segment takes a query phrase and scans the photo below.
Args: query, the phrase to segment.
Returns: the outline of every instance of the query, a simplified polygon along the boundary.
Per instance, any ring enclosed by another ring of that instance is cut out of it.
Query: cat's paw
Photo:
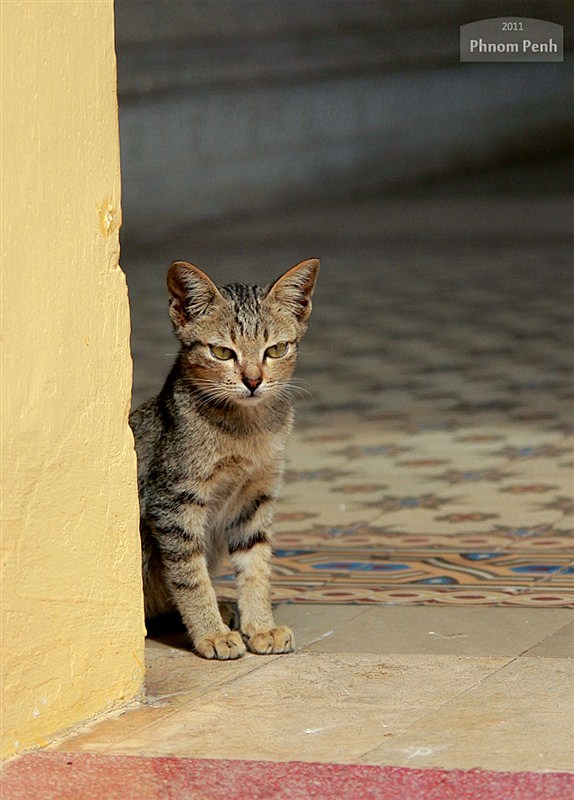
[[[293,652],[295,645],[294,636],[291,630],[285,626],[278,626],[268,631],[255,633],[246,637],[248,649],[253,653],[262,654],[275,654]]]
[[[218,633],[204,638],[194,642],[194,648],[199,655],[207,659],[228,660],[236,659],[242,656],[247,650],[240,634],[235,631],[224,633]]]

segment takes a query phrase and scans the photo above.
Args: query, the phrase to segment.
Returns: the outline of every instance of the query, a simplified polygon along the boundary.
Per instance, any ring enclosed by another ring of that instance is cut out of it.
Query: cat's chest
[[[216,471],[237,475],[248,475],[256,472],[260,472],[282,459],[285,445],[284,437],[268,435],[261,435],[242,439],[238,441],[231,439],[220,443],[220,447],[213,451],[214,461],[213,467]]]
[[[200,453],[193,453],[189,466],[189,477],[201,483],[207,493],[224,491],[243,486],[251,480],[266,474],[272,475],[282,468],[286,436],[274,434],[261,434],[248,437],[218,437],[217,441],[206,442]]]

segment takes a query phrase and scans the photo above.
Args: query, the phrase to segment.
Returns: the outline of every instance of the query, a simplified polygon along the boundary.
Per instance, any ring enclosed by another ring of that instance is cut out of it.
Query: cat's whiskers
[[[287,399],[297,395],[309,397],[313,396],[311,392],[305,386],[298,385],[292,379],[279,382],[270,387],[275,395],[279,396],[283,399]]]
[[[198,391],[199,394],[197,408],[202,409],[211,405],[225,407],[229,405],[233,398],[228,389],[224,387],[218,382],[213,380],[200,378],[194,378],[191,382]]]
[[[195,377],[189,381],[194,385],[198,393],[197,405],[198,409],[204,409],[209,406],[227,408],[247,399],[238,389],[235,385],[227,386],[223,385],[218,381],[211,379]],[[262,400],[273,398],[287,402],[296,396],[312,398],[312,394],[307,388],[301,385],[299,380],[291,378],[289,379],[273,379],[266,381],[263,385],[263,390],[257,397]]]

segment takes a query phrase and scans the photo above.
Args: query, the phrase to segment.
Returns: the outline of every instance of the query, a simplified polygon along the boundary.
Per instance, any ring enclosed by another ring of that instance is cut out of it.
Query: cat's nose
[[[251,378],[244,375],[243,380],[244,385],[249,389],[252,395],[254,394],[256,390],[262,382],[262,377],[258,376],[255,378]]]

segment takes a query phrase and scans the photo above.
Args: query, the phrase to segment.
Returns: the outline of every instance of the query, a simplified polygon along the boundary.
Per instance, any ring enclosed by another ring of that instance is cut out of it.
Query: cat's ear
[[[312,307],[311,301],[320,266],[320,259],[313,258],[301,262],[290,269],[273,283],[268,291],[267,298],[271,299],[289,309],[296,317],[300,323],[305,323],[309,317]]]
[[[206,313],[213,302],[221,296],[216,286],[206,274],[196,266],[184,261],[174,261],[169,267],[167,275],[167,284],[170,300],[170,316],[175,327],[181,327]]]

